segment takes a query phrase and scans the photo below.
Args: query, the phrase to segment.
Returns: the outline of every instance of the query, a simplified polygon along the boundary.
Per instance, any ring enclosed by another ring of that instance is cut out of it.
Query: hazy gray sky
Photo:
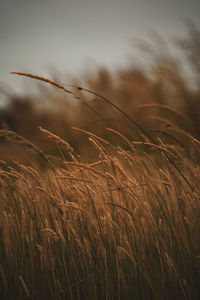
[[[154,0],[0,0],[0,83],[5,83],[14,88],[22,86],[22,79],[9,74],[10,71],[28,71],[47,76],[51,73],[50,69],[54,66],[63,73],[65,71],[77,74],[78,70],[83,70],[85,66],[91,67],[97,63],[106,65],[107,67],[122,65],[126,60],[127,55],[133,51],[130,45],[132,37],[138,37],[142,38],[147,37],[150,29],[157,30],[163,37],[178,36],[186,31],[184,23],[187,17],[195,22],[198,27],[200,24],[200,0]]]

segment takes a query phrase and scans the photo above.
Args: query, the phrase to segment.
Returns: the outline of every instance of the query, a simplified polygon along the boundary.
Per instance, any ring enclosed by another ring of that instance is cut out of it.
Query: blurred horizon
[[[23,93],[28,91],[32,84],[27,80],[8,74],[12,71],[30,72],[48,77],[54,73],[78,78],[84,73],[103,66],[114,72],[120,68],[126,68],[131,64],[143,64],[148,63],[146,58],[138,50],[136,46],[136,39],[145,40],[151,38],[153,31],[167,42],[177,37],[184,37],[187,29],[184,23],[187,19],[193,21],[196,26],[200,26],[200,4],[194,0],[189,2],[177,0],[172,2],[168,2],[153,0],[149,1],[127,0],[122,2],[117,0],[101,1],[87,0],[83,1],[61,0],[28,1],[22,0],[17,1],[8,0],[1,3],[0,18],[0,51],[1,55],[0,86],[2,90],[7,87],[17,93]]]

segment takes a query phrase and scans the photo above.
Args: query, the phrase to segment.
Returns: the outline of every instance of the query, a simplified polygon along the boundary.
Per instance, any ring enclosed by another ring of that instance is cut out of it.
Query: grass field
[[[45,110],[38,111],[34,102],[13,99],[7,109],[10,117],[3,120],[0,132],[0,199],[1,203],[0,218],[0,289],[1,299],[108,299],[153,299],[157,300],[180,299],[197,300],[200,294],[200,167],[199,89],[193,90],[183,78],[177,66],[164,62],[156,65],[157,77],[150,78],[141,70],[134,69],[121,72],[115,80],[104,68],[96,77],[89,77],[88,84],[90,89],[67,87],[59,83],[31,74],[27,76],[52,84],[65,94],[57,94],[55,104],[61,111]],[[194,73],[198,82],[200,72],[195,62],[196,71]],[[71,89],[73,101],[66,98]],[[196,36],[190,36],[190,41],[197,42]],[[194,46],[189,49],[195,58]]]

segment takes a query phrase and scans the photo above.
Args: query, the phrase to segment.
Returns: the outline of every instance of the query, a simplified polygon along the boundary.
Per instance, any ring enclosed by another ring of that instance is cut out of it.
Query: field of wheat
[[[13,97],[0,119],[0,199],[1,203],[0,218],[0,291],[1,299],[81,299],[104,299],[111,300],[135,299],[154,300],[182,299],[195,300],[200,298],[200,166],[200,129],[199,88],[192,89],[183,76],[178,66],[171,60],[158,60],[150,76],[140,69],[134,68],[120,71],[116,79],[105,69],[99,70],[98,75],[87,77],[88,89],[76,83],[71,86],[38,75],[16,72],[12,72],[12,76],[24,76],[61,90],[61,94],[51,95],[52,108],[39,110],[33,100]],[[184,44],[193,66],[193,73],[198,83],[200,71],[197,61],[199,50],[200,32],[193,28],[190,36]]]

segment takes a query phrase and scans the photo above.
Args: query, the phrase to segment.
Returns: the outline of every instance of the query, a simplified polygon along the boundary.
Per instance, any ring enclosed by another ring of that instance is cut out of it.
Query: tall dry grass
[[[158,61],[155,66],[153,75],[135,68],[120,71],[115,79],[106,69],[100,70],[98,74],[87,78],[88,87],[84,88],[75,82],[68,91],[65,85],[56,81],[32,74],[18,73],[48,83],[64,92],[51,97],[53,109],[39,110],[33,101],[24,101],[14,98],[7,107],[1,123],[0,136],[0,199],[1,203],[0,218],[0,289],[1,299],[158,299],[199,299],[200,291],[200,207],[199,164],[200,154],[199,107],[198,103],[199,89],[191,89],[178,66],[174,62]],[[196,34],[191,34],[184,45],[187,53],[195,53],[195,65],[197,56],[198,32],[192,27]],[[194,74],[199,78],[197,65]],[[69,93],[73,100],[67,97]]]
[[[1,215],[0,219],[1,233],[1,256],[0,261],[1,291],[2,299],[164,299],[198,299],[200,290],[199,281],[200,236],[199,229],[200,206],[199,201],[199,167],[186,157],[179,147],[167,150],[172,158],[175,150],[183,178],[156,144],[157,157],[160,157],[160,161],[155,160],[148,154],[141,155],[140,151],[136,149],[135,143],[128,142],[130,149],[126,150],[111,144],[89,132],[81,131],[87,136],[99,155],[99,161],[89,164],[80,162],[80,159],[67,144],[66,151],[70,151],[71,161],[64,160],[62,169],[50,169],[41,175],[36,169],[17,163],[17,169],[1,170]],[[190,182],[192,188],[185,182],[184,177]],[[35,155],[42,155],[37,150]]]

